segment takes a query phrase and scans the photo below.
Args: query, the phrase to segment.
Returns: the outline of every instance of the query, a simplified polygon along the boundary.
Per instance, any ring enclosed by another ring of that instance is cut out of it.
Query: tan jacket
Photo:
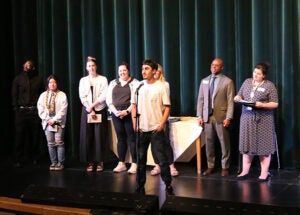
[[[217,121],[221,122],[226,119],[232,119],[234,111],[234,97],[235,93],[234,84],[232,80],[226,76],[222,74],[218,74],[219,81],[217,86],[214,92],[213,98],[214,110],[214,116]],[[209,118],[209,90],[210,86],[209,81],[210,83],[211,74],[205,78],[201,80],[198,96],[197,107],[197,115],[199,118],[203,118],[204,122],[207,122]]]

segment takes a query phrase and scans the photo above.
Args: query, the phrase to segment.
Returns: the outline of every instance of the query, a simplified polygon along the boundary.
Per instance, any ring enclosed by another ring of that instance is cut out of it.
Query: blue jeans
[[[45,133],[48,145],[48,150],[50,158],[52,164],[55,164],[59,162],[62,164],[64,164],[65,159],[65,155],[64,136],[64,128],[60,127],[62,126],[57,126],[57,131],[54,131],[47,126]]]
[[[147,153],[150,142],[153,147],[152,146],[153,151],[152,153],[156,154],[158,159],[158,163],[161,169],[161,177],[164,182],[166,186],[170,185],[172,180],[170,172],[169,163],[166,152],[165,147],[166,141],[164,132],[162,129],[162,131],[154,133],[150,132],[145,132],[139,133],[138,154],[138,168],[136,178],[137,182],[139,186],[144,186],[146,181],[146,173]]]

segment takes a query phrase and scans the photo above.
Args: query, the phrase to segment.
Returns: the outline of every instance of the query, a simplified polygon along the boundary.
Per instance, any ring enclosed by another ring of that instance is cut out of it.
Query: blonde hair
[[[166,81],[164,75],[164,71],[161,65],[159,63],[158,65],[158,69],[156,70],[161,70],[161,74],[159,80],[159,81],[164,82]]]
[[[91,61],[95,63],[96,63],[96,58],[91,56],[89,56],[86,58],[86,62],[91,62]]]

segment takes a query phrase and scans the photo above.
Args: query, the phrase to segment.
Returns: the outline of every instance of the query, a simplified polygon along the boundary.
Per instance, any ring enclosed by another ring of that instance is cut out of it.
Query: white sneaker
[[[127,170],[126,166],[124,162],[119,162],[117,166],[117,168],[116,166],[113,170],[113,172],[118,172],[116,173],[121,172],[122,172]]]
[[[56,170],[60,171],[64,169],[64,165],[59,162],[58,162],[55,167],[55,171]]]
[[[56,163],[54,163],[50,165],[49,170],[55,170]]]
[[[132,163],[130,168],[127,172],[130,174],[136,174],[137,170],[137,164],[136,163]]]

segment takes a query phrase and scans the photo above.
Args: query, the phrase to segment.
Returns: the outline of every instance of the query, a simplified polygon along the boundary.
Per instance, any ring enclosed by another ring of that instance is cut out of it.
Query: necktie
[[[53,103],[52,100],[56,98],[54,98],[54,93],[52,92],[50,96],[49,103],[49,116],[52,117],[55,115],[55,104],[51,104]]]
[[[52,98],[54,95],[53,91],[50,96],[49,102],[49,106],[51,106]]]
[[[213,112],[213,98],[214,88],[214,84],[216,77],[217,76],[212,76],[211,79],[210,87],[210,91],[209,94],[210,92],[209,105],[209,114],[211,115]]]

